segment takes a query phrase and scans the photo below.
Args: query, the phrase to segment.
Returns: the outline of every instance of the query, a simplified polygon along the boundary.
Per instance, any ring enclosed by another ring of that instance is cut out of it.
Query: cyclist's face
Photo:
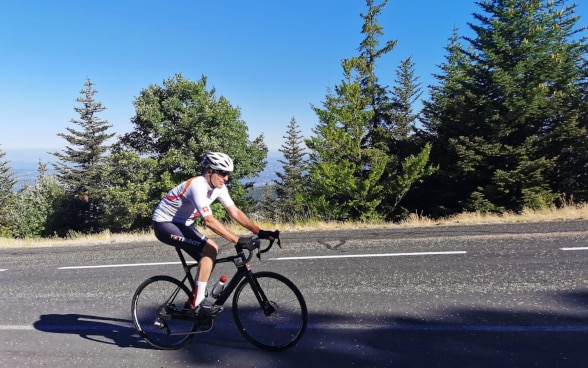
[[[218,170],[212,170],[211,175],[211,182],[213,187],[218,188],[222,187],[229,179],[229,174],[226,172]]]

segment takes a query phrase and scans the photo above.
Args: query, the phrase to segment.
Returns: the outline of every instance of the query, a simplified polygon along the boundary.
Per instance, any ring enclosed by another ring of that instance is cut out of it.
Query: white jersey
[[[168,193],[160,202],[154,212],[152,219],[157,222],[172,222],[188,225],[192,225],[198,216],[203,216],[212,215],[211,204],[218,199],[221,204],[226,208],[235,205],[225,184],[220,188],[212,188],[203,176],[191,178],[172,189]]]

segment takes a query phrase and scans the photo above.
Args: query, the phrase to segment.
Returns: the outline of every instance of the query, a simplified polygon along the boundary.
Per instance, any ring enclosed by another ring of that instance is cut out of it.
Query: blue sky
[[[368,11],[364,0],[260,0],[250,1],[236,0],[214,1],[184,0],[112,0],[90,1],[68,0],[35,1],[29,0],[14,1],[2,0],[0,5],[0,147],[13,161],[21,150],[50,151],[62,150],[66,141],[56,135],[72,125],[69,120],[80,118],[74,109],[86,78],[90,78],[98,92],[94,97],[108,109],[98,116],[114,125],[111,131],[119,135],[133,130],[130,120],[134,113],[133,101],[143,89],[180,73],[187,79],[198,81],[204,74],[208,79],[208,86],[216,89],[217,96],[225,96],[234,107],[239,107],[252,139],[262,133],[270,150],[277,150],[282,144],[290,118],[295,118],[306,138],[318,121],[310,105],[322,106],[328,88],[338,84],[342,78],[341,59],[357,56],[357,49],[362,38],[360,13]],[[482,12],[473,0],[390,0],[379,18],[384,33],[381,44],[388,40],[398,40],[398,46],[379,61],[377,73],[383,84],[392,85],[399,62],[411,56],[423,87],[435,82],[431,76],[444,59],[446,46],[455,26],[463,36],[469,32],[468,22],[473,22],[472,12]],[[577,11],[581,24],[588,24],[588,4],[578,4]]]

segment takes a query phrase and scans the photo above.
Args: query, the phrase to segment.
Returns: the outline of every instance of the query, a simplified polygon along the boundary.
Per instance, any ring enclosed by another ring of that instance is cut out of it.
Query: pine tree
[[[88,232],[101,230],[99,222],[103,210],[104,194],[103,184],[104,180],[103,173],[106,154],[110,147],[106,142],[116,134],[107,132],[112,126],[105,120],[100,119],[97,115],[106,109],[100,102],[96,102],[94,95],[98,92],[94,89],[94,85],[88,78],[84,84],[85,88],[80,91],[81,96],[75,100],[82,105],[73,109],[80,115],[80,119],[74,119],[70,121],[81,129],[66,127],[67,133],[59,133],[58,136],[66,140],[68,144],[62,152],[51,153],[58,158],[59,162],[53,164],[60,181],[66,185],[68,191],[75,196],[71,203],[65,203],[60,214],[63,221],[61,225],[55,224],[59,229],[55,231],[60,234],[68,230]]]
[[[439,65],[440,73],[433,75],[438,83],[429,87],[429,100],[423,101],[423,109],[420,117],[423,128],[417,133],[423,141],[431,143],[431,163],[439,167],[438,172],[427,179],[407,200],[411,202],[413,208],[419,208],[426,214],[435,217],[446,216],[463,211],[458,201],[463,199],[463,191],[470,187],[465,177],[458,168],[458,157],[452,144],[456,138],[470,134],[470,128],[466,122],[476,121],[476,116],[472,114],[466,102],[469,98],[469,94],[465,87],[468,77],[468,72],[471,67],[470,60],[465,53],[457,28],[454,28],[448,44],[445,48],[446,52],[445,61]]]
[[[360,55],[343,60],[343,67],[356,72],[356,77],[363,94],[369,97],[369,106],[372,113],[369,124],[366,128],[366,133],[362,141],[363,148],[371,148],[386,149],[386,143],[389,139],[388,132],[395,128],[391,113],[391,103],[388,89],[381,85],[375,72],[377,60],[395,48],[398,40],[388,40],[383,47],[378,48],[380,44],[379,37],[383,36],[383,29],[378,21],[378,17],[389,1],[383,0],[379,5],[374,5],[374,0],[365,0],[369,12],[360,15],[364,22],[361,33],[365,35],[358,49]]]
[[[406,216],[408,211],[400,204],[412,188],[434,173],[438,169],[429,164],[430,146],[413,134],[416,130],[416,125],[419,114],[413,111],[414,104],[421,94],[420,85],[414,71],[414,64],[410,57],[401,62],[397,70],[397,78],[390,96],[391,103],[389,113],[392,123],[386,131],[382,145],[387,144],[387,152],[389,152],[389,161],[381,181],[385,188],[381,211],[389,219],[399,220]]]
[[[329,93],[323,109],[314,108],[321,122],[314,131],[316,135],[306,142],[311,151],[309,176],[315,196],[312,202],[319,205],[317,210],[329,213],[338,218],[347,218],[365,220],[395,218],[398,205],[413,184],[418,182],[435,170],[427,165],[430,148],[410,139],[409,133],[414,127],[416,116],[412,111],[412,104],[420,94],[418,82],[414,74],[414,66],[409,57],[400,67],[397,75],[399,84],[392,93],[379,84],[375,71],[375,61],[394,48],[396,41],[388,41],[383,48],[378,48],[379,38],[383,33],[377,19],[387,1],[375,6],[372,0],[367,0],[368,13],[361,16],[364,21],[362,31],[366,36],[360,45],[358,56],[343,60],[344,80],[335,88],[334,93]]]
[[[276,201],[275,190],[272,188],[275,186],[265,183],[259,199],[256,204],[256,211],[264,221],[268,221],[273,223],[286,222],[294,222],[295,220],[290,218],[286,219],[282,216],[280,207],[279,206],[279,202]]]
[[[581,36],[581,32],[586,30],[586,26],[578,27],[579,17],[574,15],[575,3],[569,6],[563,1],[557,1],[547,8],[546,16],[550,25],[549,34],[554,38],[549,60],[555,62],[547,70],[552,83],[545,83],[549,96],[544,106],[551,109],[544,111],[546,120],[541,129],[544,134],[539,145],[538,155],[546,157],[554,162],[553,169],[544,174],[550,184],[550,189],[561,197],[567,195],[581,202],[588,200],[588,117],[588,61],[586,57],[588,50],[588,36]]]
[[[413,109],[414,104],[420,97],[422,93],[420,87],[417,76],[415,76],[414,63],[410,57],[402,61],[397,71],[397,76],[396,83],[391,94],[392,110],[392,120],[394,123],[390,130],[391,135],[394,141],[406,141],[414,131],[419,114],[415,113]]]
[[[350,65],[343,62],[345,79],[335,89],[335,93],[328,93],[323,109],[313,107],[319,118],[319,123],[313,130],[314,136],[306,140],[306,144],[311,151],[309,155],[310,203],[318,216],[325,220],[344,219],[368,221],[381,218],[376,209],[382,200],[383,187],[379,182],[387,163],[387,156],[383,150],[361,147],[372,120],[373,112],[370,108],[370,97],[364,94],[357,79],[352,79],[352,71]]]
[[[289,122],[287,133],[284,137],[285,141],[280,150],[283,155],[284,159],[279,161],[282,165],[283,172],[276,172],[277,180],[274,180],[277,199],[275,203],[282,218],[294,222],[297,220],[302,219],[307,207],[304,197],[307,190],[307,181],[306,172],[307,166],[306,153],[304,152],[303,141],[300,129],[294,117]]]
[[[446,52],[445,61],[439,65],[441,73],[432,75],[439,83],[428,87],[430,99],[423,101],[423,108],[421,116],[421,122],[425,129],[419,132],[428,135],[428,141],[435,137],[439,137],[435,143],[441,144],[448,139],[467,132],[460,132],[466,126],[460,121],[467,121],[468,117],[461,118],[467,111],[465,105],[466,91],[464,86],[468,78],[468,71],[470,60],[467,56],[460,41],[458,29],[454,28],[448,44],[445,48]]]
[[[454,158],[459,187],[464,194],[459,201],[466,210],[519,211],[526,207],[536,208],[549,205],[558,197],[563,177],[571,175],[576,177],[572,163],[582,159],[578,155],[586,145],[586,133],[580,122],[582,90],[580,84],[586,77],[584,56],[586,49],[583,39],[575,39],[578,30],[573,27],[578,18],[573,16],[574,5],[566,6],[564,1],[526,0],[496,0],[478,2],[487,15],[474,14],[479,25],[470,25],[475,32],[476,38],[465,38],[472,47],[463,52],[469,65],[457,64],[457,74],[444,81],[453,83],[443,93],[449,97],[454,90],[460,94],[453,104],[441,94],[432,96],[448,104],[429,110],[429,125],[437,139],[437,148],[442,140],[448,142],[446,154],[440,155],[448,161]],[[562,142],[571,156],[562,151]],[[450,165],[443,170],[447,173],[452,169]]]

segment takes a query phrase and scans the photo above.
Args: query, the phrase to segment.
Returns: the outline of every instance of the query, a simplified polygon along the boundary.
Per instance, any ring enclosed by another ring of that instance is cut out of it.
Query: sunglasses
[[[212,171],[222,177],[227,177],[229,176],[229,172],[221,170],[214,170]]]

